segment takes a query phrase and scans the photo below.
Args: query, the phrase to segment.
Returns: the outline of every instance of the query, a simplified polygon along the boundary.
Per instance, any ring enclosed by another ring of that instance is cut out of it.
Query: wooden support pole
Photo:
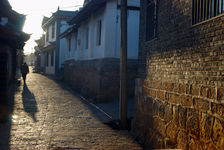
[[[121,40],[120,65],[120,114],[121,124],[121,128],[124,129],[127,127],[127,76],[126,78],[127,72],[127,0],[121,0]]]

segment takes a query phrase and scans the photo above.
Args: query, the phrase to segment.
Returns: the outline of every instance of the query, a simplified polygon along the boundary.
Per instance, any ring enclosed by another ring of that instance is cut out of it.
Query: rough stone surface
[[[224,135],[223,137],[224,131],[224,123],[217,119],[215,119],[213,128],[213,132],[211,133],[213,133],[212,138],[216,145],[223,148],[224,146]]]
[[[199,125],[199,115],[197,111],[193,109],[188,109],[187,112],[187,121],[186,126],[187,124],[187,130],[192,134],[198,137],[199,137],[200,130]]]
[[[177,94],[169,93],[168,96],[168,100],[170,103],[179,104],[180,102],[179,98],[180,100],[180,96]]]
[[[210,88],[208,88],[207,91],[207,97],[211,99],[216,99],[216,89],[212,87]]]
[[[100,121],[102,119],[98,116],[99,112],[94,107],[83,101],[77,96],[74,93],[70,88],[63,83],[57,83],[50,78],[39,74],[29,74],[27,77],[27,84],[20,87],[15,95],[14,106],[14,110],[11,117],[7,123],[0,124],[0,150],[17,149],[71,149],[121,149],[119,150],[128,149],[143,149],[134,140],[127,131],[112,130],[111,128]]]
[[[192,137],[189,137],[189,150],[192,150],[190,149],[195,150],[203,150],[202,144],[200,143],[201,142],[196,139]]]
[[[165,122],[161,120],[158,118],[154,118],[153,123],[153,127],[160,135],[165,136],[166,134]]]
[[[209,102],[199,98],[195,98],[194,100],[196,109],[199,110],[206,112],[209,110],[209,105],[210,107]]]
[[[186,129],[186,125],[187,115],[187,109],[180,107],[179,108],[179,124],[180,128]]]
[[[208,96],[207,95],[207,88],[203,86],[202,85],[200,95],[204,97]]]
[[[152,124],[160,120],[164,121],[159,126],[159,133],[165,130],[160,127],[166,128],[166,134],[159,134],[158,139],[149,140],[145,138],[157,136],[156,132],[147,132],[147,137],[141,137],[155,148],[172,148],[171,143],[178,148],[193,150],[208,149],[223,149],[223,139],[224,135],[223,131],[224,111],[224,50],[224,14],[202,22],[199,24],[192,25],[192,0],[174,0],[156,1],[158,10],[156,14],[158,20],[156,25],[157,29],[156,37],[149,41],[146,40],[147,18],[147,7],[148,0],[141,0],[140,16],[139,59],[138,80],[143,80],[144,87],[156,92],[156,98],[154,98],[155,93],[152,93],[153,105]],[[157,131],[158,126],[149,126],[139,121],[142,127],[151,131]],[[135,114],[134,118],[139,120],[150,114],[146,112],[141,114]],[[136,96],[139,102],[143,103],[144,93],[137,92]],[[171,128],[175,131],[178,131],[177,138],[177,145],[173,137],[176,133],[168,133]],[[142,107],[136,107],[137,111],[141,111]],[[141,85],[136,86],[141,89]],[[173,124],[170,124],[171,119]],[[172,111],[169,110],[171,106]]]
[[[166,95],[164,94],[167,94],[163,91],[157,91],[157,98],[164,101],[166,100]]]
[[[224,105],[223,104],[219,104],[213,103],[212,106],[212,111],[214,114],[218,114],[220,116],[224,116]]]
[[[165,108],[164,113],[165,111],[164,118],[165,122],[167,122],[167,123],[172,121],[173,117],[173,110],[172,105],[167,104],[166,106],[165,104]]]
[[[172,122],[170,122],[167,127],[166,132],[167,135],[174,145],[175,144],[177,143],[177,137],[178,129],[174,123]]]
[[[182,150],[187,150],[188,148],[188,133],[182,130],[181,129],[178,133],[177,138],[177,144],[178,142],[177,148],[184,149]]]
[[[200,138],[203,140],[207,141],[211,139],[212,135],[212,131],[213,121],[214,123],[213,117],[207,115],[203,113],[202,114],[202,115],[200,123],[200,130],[201,128],[200,134]]]
[[[193,98],[190,96],[182,95],[180,98],[181,104],[182,106],[186,106],[190,107],[193,106]]]
[[[218,88],[217,93],[217,98],[219,101],[224,100],[224,88]]]
[[[96,102],[103,102],[116,99],[119,99],[120,76],[120,59],[112,58],[106,58],[104,59],[85,60],[81,61],[66,61],[65,63],[64,76],[65,81],[74,89],[86,97],[90,98]],[[134,95],[135,81],[137,70],[137,60],[128,60],[127,63],[127,81],[128,86],[127,90],[128,94],[128,97],[133,97]],[[148,91],[149,90],[145,91],[148,96]]]

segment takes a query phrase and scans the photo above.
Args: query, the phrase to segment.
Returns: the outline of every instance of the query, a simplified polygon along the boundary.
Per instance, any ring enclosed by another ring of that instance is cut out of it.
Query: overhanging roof
[[[77,31],[77,27],[78,26],[74,25],[73,26],[67,29],[66,31],[59,35],[59,36],[61,39],[67,36],[72,33]]]
[[[56,48],[56,42],[50,42],[50,45],[47,46],[40,49],[40,51],[45,52],[52,50]]]
[[[22,28],[24,24],[25,20],[25,15],[20,14],[13,10],[12,9],[8,1],[9,0],[0,0],[0,18],[3,17],[8,19],[8,22],[5,24],[1,24],[0,27],[0,42],[9,44],[10,46],[16,49],[23,49],[23,47],[25,44],[24,42],[28,40],[30,38],[30,34],[25,34],[27,33],[22,32]]]
[[[106,2],[111,0],[92,0],[84,6],[78,13],[76,16],[75,16],[69,21],[67,22],[71,25],[74,24],[78,24],[82,21],[88,18],[91,14],[92,13],[96,11],[100,8],[104,6],[105,6]]]
[[[0,41],[6,43],[10,44],[13,47],[17,49],[23,49],[23,47],[25,44],[24,42],[28,40],[29,40],[30,36],[30,34],[27,34],[21,31],[12,30],[12,29],[5,27],[0,25]]]
[[[65,19],[69,20],[70,19],[75,15],[76,15],[77,11],[69,11],[57,10],[55,13],[54,12],[50,18],[44,16],[44,17],[42,21],[42,28],[44,29],[50,24],[57,19]]]

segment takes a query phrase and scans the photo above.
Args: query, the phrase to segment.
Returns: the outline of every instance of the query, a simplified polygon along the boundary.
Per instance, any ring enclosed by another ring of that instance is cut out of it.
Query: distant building
[[[84,95],[92,98],[97,101],[103,101],[113,99],[118,99],[119,95],[119,76],[121,40],[121,28],[120,6],[120,2],[116,0],[85,0],[83,8],[68,22],[72,27],[65,31],[61,36],[61,38],[67,38],[66,47],[64,47],[65,55],[65,80]],[[129,81],[128,92],[131,97],[134,93],[134,80],[137,68],[138,50],[139,19],[139,1],[133,0],[128,0],[128,77]]]
[[[25,61],[27,65],[32,66],[34,65],[34,55],[35,57],[34,53],[31,53],[24,56],[24,63]]]
[[[62,72],[64,61],[64,51],[61,51],[61,46],[62,48],[65,44],[65,39],[59,39],[59,35],[66,30],[69,26],[66,21],[70,20],[75,14],[75,12],[71,11],[67,11],[57,10],[50,18],[44,17],[42,23],[42,27],[45,33],[45,34],[42,38],[44,37],[46,39],[41,39],[40,38],[41,42],[44,40],[44,43],[40,43],[37,40],[36,42],[40,44],[38,47],[39,52],[40,50],[41,63],[41,67],[44,68],[44,72],[47,74],[51,74],[58,75]]]
[[[219,150],[224,149],[224,0],[162,0],[141,0],[140,39],[138,78],[136,82],[136,109],[135,116],[132,122],[132,130],[148,144],[154,149],[169,149],[198,150]]]
[[[45,57],[43,53],[41,53],[41,49],[44,47],[45,43],[45,35],[43,34],[40,38],[40,39],[34,41],[38,44],[36,45],[34,49],[35,49],[34,56],[34,71],[39,72],[44,72],[45,70]]]

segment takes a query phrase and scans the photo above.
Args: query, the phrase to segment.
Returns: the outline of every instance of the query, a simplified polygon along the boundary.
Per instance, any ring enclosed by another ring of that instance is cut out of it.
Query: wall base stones
[[[203,21],[198,24],[192,24],[192,18],[196,13],[192,12],[193,0],[163,0],[165,1],[156,0],[156,19],[158,19],[156,25],[156,38],[149,41],[146,39],[147,33],[146,29],[150,29],[152,23],[147,14],[148,0],[141,0],[140,15],[139,53],[138,79],[136,81],[136,110],[133,122],[133,130],[149,144],[154,148],[177,148],[193,150],[219,150],[224,149],[223,143],[224,131],[223,129],[224,125],[224,15],[220,14],[216,17],[212,17]]]
[[[224,149],[224,115],[223,117],[224,108],[222,104],[218,104],[218,101],[212,100],[208,100],[203,93],[204,89],[204,86],[195,86],[187,84],[169,83],[165,81],[152,81],[140,79],[137,79],[135,92],[136,94],[136,110],[134,119],[132,123],[132,129],[138,136],[145,140],[145,143],[153,148],[174,148],[198,150],[215,150],[215,149],[219,150]],[[198,89],[200,94],[192,92],[188,93],[188,88]],[[171,88],[167,88],[169,84],[174,86]],[[186,88],[185,92],[179,92],[183,91],[182,87]],[[217,97],[217,92],[214,96]],[[208,87],[209,89],[214,87]],[[215,88],[215,91],[219,88]]]
[[[65,62],[64,75],[65,81],[73,87],[73,88],[84,96],[90,98],[96,102],[113,100],[114,99],[119,99],[120,74],[120,59],[110,58],[106,58],[104,59],[85,60],[81,61],[73,61],[75,60]],[[137,60],[128,60],[128,68],[127,72],[128,76],[128,96],[133,98],[134,94],[135,81],[137,70]]]

